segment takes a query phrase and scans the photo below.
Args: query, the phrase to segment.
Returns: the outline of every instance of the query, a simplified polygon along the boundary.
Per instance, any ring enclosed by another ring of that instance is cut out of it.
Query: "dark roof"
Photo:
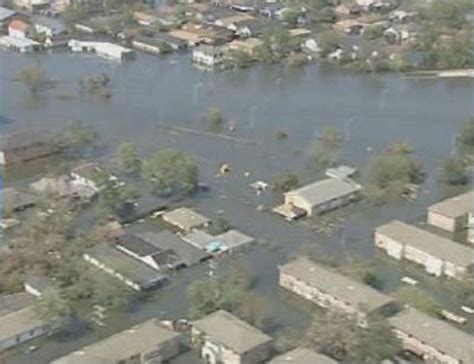
[[[138,234],[137,235],[145,241],[154,246],[162,250],[173,250],[187,266],[191,266],[209,257],[209,254],[187,243],[171,232],[167,230],[157,233],[149,232]]]
[[[137,235],[133,234],[127,234],[121,238],[117,245],[121,246],[127,250],[141,257],[149,256],[158,252],[161,250],[155,246],[148,243],[144,239]]]

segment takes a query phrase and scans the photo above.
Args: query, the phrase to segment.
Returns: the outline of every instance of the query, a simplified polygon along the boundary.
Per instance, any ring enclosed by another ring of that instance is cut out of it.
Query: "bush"
[[[441,173],[439,177],[440,182],[444,184],[453,186],[466,185],[469,181],[469,177],[463,162],[457,158],[449,158],[443,161]]]

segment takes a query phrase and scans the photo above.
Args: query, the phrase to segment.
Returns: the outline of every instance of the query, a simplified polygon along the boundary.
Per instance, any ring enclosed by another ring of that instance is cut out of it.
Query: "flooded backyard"
[[[107,149],[106,158],[111,158],[118,144],[124,140],[132,140],[145,156],[161,148],[174,148],[190,153],[198,163],[201,181],[211,187],[209,192],[200,194],[186,203],[213,218],[223,217],[239,230],[257,238],[260,243],[246,253],[228,257],[219,264],[224,269],[228,262],[241,261],[253,268],[257,281],[253,289],[271,300],[270,316],[275,320],[274,331],[287,327],[304,327],[308,322],[308,314],[277,288],[277,266],[303,251],[345,259],[352,257],[371,258],[374,254],[372,233],[375,226],[397,219],[416,224],[425,220],[425,208],[442,197],[436,182],[440,161],[453,153],[455,132],[474,112],[473,98],[474,80],[421,80],[405,79],[398,74],[354,74],[313,64],[302,68],[262,66],[232,72],[212,73],[195,70],[189,60],[189,54],[161,58],[139,54],[134,62],[120,64],[106,62],[91,56],[80,56],[61,53],[31,57],[1,52],[2,80],[1,94],[3,119],[2,132],[28,128],[60,131],[70,120],[79,119],[95,127]],[[307,150],[324,125],[334,125],[344,136],[340,160],[363,171],[369,159],[395,141],[405,141],[414,147],[427,175],[417,200],[375,207],[363,202],[336,214],[342,218],[330,236],[313,231],[308,220],[289,224],[267,211],[259,211],[258,206],[270,209],[275,202],[268,192],[258,196],[249,184],[257,180],[269,181],[275,176],[290,169],[298,174],[303,184],[319,177],[307,168]],[[116,315],[105,328],[99,328],[79,337],[52,340],[35,352],[35,362],[46,362],[108,334],[155,315],[183,317],[187,311],[185,291],[188,283],[207,272],[208,267],[204,265],[177,274],[171,287],[155,293],[131,312]],[[21,68],[39,63],[56,82],[56,86],[33,98],[22,83],[13,80]],[[460,304],[450,293],[447,283],[426,276],[421,269],[408,268],[420,281],[421,287],[427,289],[447,308],[458,309]],[[105,72],[111,79],[112,98],[105,99],[79,93],[78,80],[82,77]],[[183,128],[207,132],[207,124],[201,119],[210,105],[219,107],[226,119],[236,125],[236,131],[230,132],[225,125],[222,134],[232,136],[228,138],[218,135],[183,132]],[[387,259],[384,263],[384,290],[390,293],[398,287],[403,273],[401,265]],[[19,185],[40,177],[29,171],[16,171],[7,181]],[[17,352],[6,359],[8,363],[27,363],[28,355]],[[215,178],[223,161],[232,167],[226,178]],[[276,140],[277,131],[284,131],[289,137],[285,140]],[[474,320],[470,319],[467,329],[474,333]],[[71,95],[67,99],[59,95]]]

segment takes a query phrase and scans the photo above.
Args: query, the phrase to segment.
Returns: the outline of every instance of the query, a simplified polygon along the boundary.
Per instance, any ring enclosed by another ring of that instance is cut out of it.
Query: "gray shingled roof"
[[[323,180],[315,182],[295,190],[289,191],[284,195],[296,195],[308,201],[313,206],[315,206],[355,192],[360,190],[361,186],[350,180],[340,180],[332,178],[328,178]]]
[[[337,361],[329,357],[322,354],[316,352],[310,349],[300,347],[276,357],[269,362],[269,364],[337,364]]]
[[[166,351],[166,343],[176,339],[180,334],[162,326],[156,319],[151,319],[139,325],[135,326],[113,335],[103,340],[90,345],[52,362],[54,364],[80,364],[103,363],[115,363],[128,358],[138,353],[148,353],[159,349],[160,345],[164,345]]]
[[[308,285],[316,288],[332,296],[337,298],[362,311],[371,312],[380,308],[392,302],[392,298],[368,286],[346,277],[329,269],[315,263],[304,257],[301,257],[280,267],[280,272],[294,277],[304,282]]]
[[[463,267],[467,267],[473,264],[473,249],[469,247],[459,244],[435,234],[405,223],[400,221],[394,220],[394,221],[376,228],[376,233],[384,235],[390,238],[418,249],[431,255]]]
[[[395,316],[389,319],[390,324],[396,329],[408,334],[429,345],[465,363],[474,363],[474,337],[460,330],[441,320],[433,318],[413,308],[409,308],[401,312]]]
[[[166,277],[145,264],[129,256],[106,244],[101,244],[87,250],[86,254],[98,260],[98,261],[139,285],[146,286],[154,282],[158,282],[165,279]]]
[[[468,213],[474,209],[474,191],[469,191],[469,192],[447,199],[432,205],[427,209],[431,212],[434,212],[445,216],[454,218],[460,216],[464,215]]]
[[[262,344],[272,341],[272,338],[265,334],[261,331],[243,321],[226,311],[219,310],[199,320],[192,322],[192,326],[201,332],[209,336],[212,340],[221,344],[235,352],[240,353],[244,353]]]
[[[136,235],[149,244],[163,250],[173,250],[186,265],[190,266],[196,264],[210,256],[197,247],[195,247],[184,241],[168,230],[165,230],[158,233],[150,232],[140,233]]]

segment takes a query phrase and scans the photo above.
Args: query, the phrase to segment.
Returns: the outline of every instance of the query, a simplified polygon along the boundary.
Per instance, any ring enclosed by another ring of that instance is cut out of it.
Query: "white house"
[[[340,207],[348,204],[358,199],[361,186],[348,179],[344,180],[328,178],[313,183],[295,190],[290,191],[284,194],[284,204],[296,207],[305,211],[308,216],[314,216]]]
[[[36,338],[46,335],[50,332],[50,327],[42,322],[37,316],[34,307],[30,306],[16,310],[0,317],[0,351],[6,350]]]
[[[335,310],[345,314],[356,315],[361,325],[365,324],[367,314],[375,312],[382,313],[384,309],[392,304],[393,300],[389,297],[368,286],[353,280],[313,262],[303,256],[279,267],[279,285],[284,288],[316,304],[321,307]]]
[[[469,192],[444,200],[428,207],[427,223],[441,229],[449,232],[453,232],[467,228],[469,214],[472,210],[474,206],[474,191],[469,191]]]
[[[121,363],[152,363],[161,364],[177,356],[183,351],[184,345],[184,340],[183,335],[168,328],[156,319],[149,320],[108,337],[53,361],[52,364],[64,364]]]
[[[419,311],[409,307],[393,317],[389,318],[389,322],[392,327],[395,334],[401,340],[403,348],[419,356],[427,363],[454,364],[467,364],[474,363],[474,337],[452,326],[444,321],[431,317]]]
[[[193,343],[200,347],[201,355],[205,362],[211,364],[256,364],[265,362],[270,356],[271,352],[272,338],[228,312],[220,310],[191,323],[192,329],[191,335]]]
[[[226,46],[219,46],[201,45],[201,46],[194,48],[192,52],[192,58],[193,62],[210,67],[214,67],[219,65],[223,63],[226,54],[227,48]]]
[[[471,271],[473,263],[473,249],[419,228],[399,221],[393,221],[375,229],[374,240],[376,246],[385,250],[388,255],[398,260],[405,259],[412,261],[423,266],[428,273],[439,277],[443,275],[451,278],[462,279]]]

